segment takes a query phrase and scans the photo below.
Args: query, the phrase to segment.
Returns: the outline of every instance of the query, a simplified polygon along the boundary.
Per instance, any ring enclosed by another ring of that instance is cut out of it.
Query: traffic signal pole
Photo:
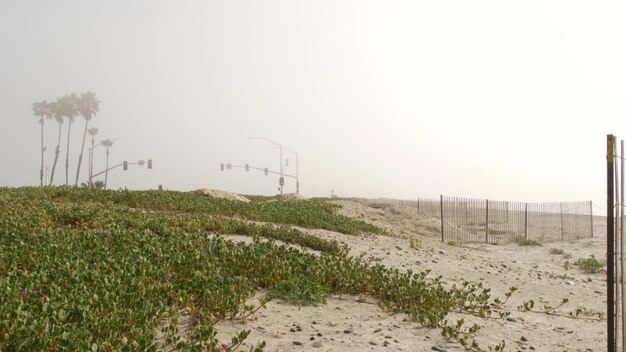
[[[225,164],[226,163],[220,163],[220,171],[228,170],[236,168],[243,168],[247,173],[250,169],[254,170],[263,171],[265,175],[274,174],[279,176],[279,184],[281,191],[284,185],[284,178],[287,177],[292,178],[296,180],[296,186],[298,191],[299,189],[298,176],[290,175],[284,173],[284,170],[276,171],[271,170],[268,168],[262,168],[253,166],[249,164],[239,165],[234,165],[229,163]]]
[[[283,161],[282,154],[282,145],[279,145],[280,151],[280,177],[279,182],[280,194],[283,195],[284,178],[283,175],[283,164],[282,159]]]
[[[142,159],[141,161],[135,162],[131,162],[123,161],[123,162],[108,168],[98,173],[91,176],[92,179],[102,174],[117,168],[123,165],[123,169],[126,170],[128,169],[128,165],[138,165],[143,166],[145,162]],[[148,159],[147,163],[147,167],[148,169],[152,169],[152,159]]]

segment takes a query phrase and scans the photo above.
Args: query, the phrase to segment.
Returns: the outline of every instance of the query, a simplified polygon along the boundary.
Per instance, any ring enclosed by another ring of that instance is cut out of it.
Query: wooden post
[[[594,228],[593,230],[594,225],[593,216],[593,206],[592,201],[589,202],[590,210],[590,216],[591,234],[591,238],[593,238]]]
[[[485,222],[486,243],[488,243],[489,235],[489,202],[487,198],[486,203],[486,224]]]
[[[527,233],[528,227],[528,203],[525,203],[525,214],[524,223],[525,227],[524,230],[525,238],[528,239],[528,231]]]
[[[564,235],[563,218],[563,206],[562,202],[559,203],[560,213],[560,238],[562,242],[563,240]]]
[[[444,219],[443,200],[443,195],[440,195],[440,204],[441,230],[442,242],[444,242]]]

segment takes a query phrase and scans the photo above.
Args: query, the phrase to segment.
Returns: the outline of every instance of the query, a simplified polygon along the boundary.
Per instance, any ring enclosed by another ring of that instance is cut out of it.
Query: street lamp
[[[263,137],[247,137],[250,139],[259,139],[264,140],[273,144],[279,147],[280,151],[280,173],[279,186],[280,194],[283,195],[284,178],[283,175],[283,166],[282,149],[283,151],[282,145],[271,140]]]
[[[97,144],[93,146],[93,136],[92,138],[92,147],[90,147],[90,160],[89,181],[89,185],[92,186],[92,180],[94,176],[93,173],[93,150],[97,147],[101,145],[105,145],[107,148],[107,169],[108,167],[108,163],[109,147],[111,147],[114,141],[118,140],[116,139],[107,139],[103,140]]]
[[[88,132],[91,137],[91,147],[89,148],[89,152],[88,179],[88,185],[91,186],[91,176],[93,173],[93,150],[95,142],[95,136],[96,136],[98,132],[98,128],[91,128],[87,130],[89,131]]]

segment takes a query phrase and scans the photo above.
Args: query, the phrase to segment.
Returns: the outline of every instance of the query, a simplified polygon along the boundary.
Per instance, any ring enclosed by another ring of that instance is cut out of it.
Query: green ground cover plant
[[[363,257],[352,257],[334,242],[318,242],[290,229],[267,225],[261,226],[227,218],[195,195],[151,192],[103,191],[90,189],[45,187],[47,188],[0,189],[0,351],[154,351],[164,348],[156,342],[156,331],[161,330],[166,344],[179,351],[218,351],[223,349],[215,337],[214,325],[221,320],[246,317],[259,308],[245,303],[258,289],[266,289],[275,295],[301,303],[322,303],[327,294],[360,294],[375,297],[386,311],[405,313],[420,325],[440,328],[445,336],[464,345],[468,350],[482,351],[473,339],[479,325],[466,327],[463,322],[448,322],[446,315],[454,311],[485,317],[506,318],[500,300],[490,300],[490,289],[468,282],[450,288],[438,277],[433,277],[427,272],[402,271],[371,262]],[[282,236],[322,247],[319,254],[310,254],[288,246],[260,240],[262,236]],[[184,340],[179,338],[177,324],[163,324],[163,321],[177,321],[180,314],[188,314],[192,318],[189,333]],[[219,234],[224,230],[254,236],[254,243],[234,243]],[[244,340],[249,332],[245,330],[233,338],[228,348],[232,350]],[[264,203],[253,203],[249,207],[258,206],[257,213],[265,213]],[[176,205],[172,198],[181,200],[185,205]],[[314,204],[313,208],[326,209],[324,205]],[[501,351],[503,343],[494,348]],[[263,344],[254,349],[261,352]]]
[[[565,253],[563,249],[553,248],[550,249],[550,254],[559,255],[561,255]]]
[[[376,226],[335,213],[341,206],[336,204],[320,201],[282,200],[260,198],[248,203],[231,200],[209,197],[200,194],[169,191],[137,191],[123,190],[115,191],[78,187],[54,187],[52,188],[28,188],[28,197],[37,200],[68,203],[89,202],[104,204],[121,204],[127,207],[147,210],[194,213],[203,213],[231,217],[238,217],[242,219],[328,230],[349,234],[359,234],[364,233],[383,234],[385,230]],[[24,197],[24,193],[17,189],[6,189],[2,191],[11,194],[18,198]]]
[[[541,246],[543,245],[539,242],[535,240],[527,239],[519,239],[515,242],[520,246]]]
[[[575,264],[585,272],[588,273],[596,273],[600,272],[603,268],[604,267],[603,263],[599,261],[592,255],[591,255],[587,258],[579,258]]]

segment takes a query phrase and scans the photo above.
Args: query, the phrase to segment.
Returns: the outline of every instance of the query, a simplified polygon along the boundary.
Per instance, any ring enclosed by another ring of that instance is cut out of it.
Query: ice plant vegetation
[[[235,351],[251,332],[243,330],[228,343],[217,341],[214,325],[221,320],[245,318],[260,307],[245,304],[259,289],[269,290],[273,296],[291,299],[300,304],[323,303],[327,294],[356,294],[373,296],[388,312],[402,312],[423,326],[440,328],[446,338],[459,342],[469,350],[482,351],[474,339],[479,325],[465,326],[463,321],[448,322],[447,315],[451,312],[501,319],[509,314],[501,308],[506,301],[490,300],[490,289],[468,282],[453,287],[426,272],[401,271],[349,255],[347,249],[336,242],[323,240],[289,227],[321,228],[351,234],[384,232],[377,227],[336,214],[337,205],[316,201],[286,201],[260,198],[244,203],[176,192],[105,191],[92,188],[64,187],[0,189],[0,351],[49,351],[71,350],[90,351],[154,351],[164,349],[182,351]],[[253,243],[228,241],[222,234],[239,234],[253,236]],[[187,330],[182,335],[178,323],[182,314],[191,319]],[[276,243],[274,239],[313,249],[315,253]],[[265,347],[262,343],[252,349],[260,352]],[[259,226],[248,220],[272,223]],[[503,350],[503,342],[494,349]]]

